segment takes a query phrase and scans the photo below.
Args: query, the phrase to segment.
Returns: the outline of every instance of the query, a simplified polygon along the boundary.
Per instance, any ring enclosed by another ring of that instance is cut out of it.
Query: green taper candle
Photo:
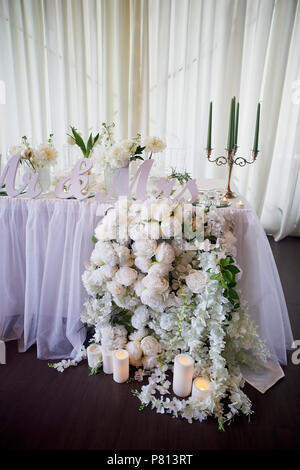
[[[211,150],[211,141],[212,123],[212,102],[210,102],[209,118],[208,127],[207,147],[208,150]]]
[[[232,122],[233,114],[233,107],[234,101],[232,97],[231,104],[230,112],[229,123],[228,137],[227,146],[227,150],[231,150],[232,148],[232,126],[233,120]]]
[[[236,103],[236,99],[237,98],[233,97],[233,106],[232,119],[231,136],[231,145],[230,149],[232,150],[234,146],[234,142],[235,126],[235,113]]]
[[[254,142],[253,147],[253,151],[258,151],[258,144],[259,134],[260,116],[260,103],[258,103],[257,110],[256,122],[255,131]]]
[[[238,101],[237,106],[235,122],[235,126],[234,141],[234,145],[237,146],[238,136],[238,132],[239,116],[239,103]]]

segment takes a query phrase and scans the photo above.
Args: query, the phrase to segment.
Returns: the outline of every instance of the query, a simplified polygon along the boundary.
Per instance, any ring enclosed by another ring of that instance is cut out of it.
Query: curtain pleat
[[[186,169],[197,178],[226,178],[226,168],[208,162],[205,156],[209,102],[213,100],[213,130],[212,141],[216,157],[223,154],[227,139],[230,99],[234,94],[240,102],[239,155],[250,158],[253,143],[257,101],[262,103],[259,155],[255,164],[233,169],[233,181],[254,207],[266,230],[278,240],[288,235],[300,235],[299,143],[300,74],[299,24],[299,0],[8,0],[0,0],[0,80],[6,84],[6,105],[0,104],[0,150],[5,156],[8,146],[17,143],[24,134],[36,144],[46,140],[50,132],[54,133],[56,146],[61,154],[56,169],[60,170],[72,163],[66,143],[66,133],[70,125],[77,127],[85,136],[90,132],[96,132],[103,121],[116,123],[116,138],[132,137],[137,133],[157,135],[167,140],[168,148],[158,159],[158,168],[167,172],[173,166],[180,170]]]

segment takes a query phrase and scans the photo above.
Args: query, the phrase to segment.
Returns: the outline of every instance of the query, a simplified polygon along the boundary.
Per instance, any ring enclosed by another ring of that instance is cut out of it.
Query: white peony
[[[143,281],[143,285],[148,289],[154,291],[162,293],[167,291],[169,288],[169,284],[168,280],[163,277],[156,276],[154,275],[149,275],[149,274],[144,277]]]
[[[135,282],[137,278],[137,272],[135,269],[128,267],[120,267],[115,276],[116,281],[125,286],[129,286],[135,283]]]
[[[94,264],[99,265],[104,264],[108,264],[112,266],[116,265],[118,262],[118,257],[112,245],[108,242],[98,241],[95,245],[95,247],[91,255],[91,260]]]
[[[138,240],[133,243],[132,248],[136,255],[139,256],[143,256],[149,258],[149,259],[153,257],[155,253],[157,247],[157,243],[156,240],[145,239],[143,240]]]
[[[161,226],[162,238],[167,239],[169,239],[173,237],[176,238],[182,238],[182,223],[180,219],[175,217],[168,217],[162,221]]]
[[[141,300],[143,304],[147,305],[155,311],[162,312],[164,311],[164,300],[161,294],[158,293],[149,289],[144,289],[141,294]]]
[[[201,271],[192,270],[185,278],[186,283],[189,289],[194,293],[198,293],[202,291],[205,286],[207,281],[207,277],[205,273]]]
[[[108,162],[111,167],[111,168],[116,169],[120,168],[125,167],[129,164],[130,156],[130,152],[123,146],[119,144],[114,144],[111,148],[109,152],[109,162]]]
[[[144,328],[136,331],[135,331],[129,335],[129,339],[132,341],[141,341],[144,337],[148,335],[148,331]]]
[[[118,268],[116,266],[104,265],[99,268],[94,270],[91,276],[91,280],[95,285],[99,285],[100,287],[104,281],[111,280],[115,274]]]
[[[134,287],[135,294],[139,297],[141,297],[142,293],[145,288],[143,284],[143,279],[144,277],[141,273],[138,277],[138,278],[134,284],[133,289]]]
[[[119,262],[117,263],[121,266],[129,266],[129,267],[133,265],[133,261],[131,257],[131,253],[130,249],[122,245],[120,245],[116,243],[115,242],[113,246],[118,258]]]
[[[139,256],[135,258],[135,263],[136,267],[142,271],[144,273],[148,272],[149,269],[151,265],[151,259],[148,258],[143,256]]]
[[[57,150],[50,144],[43,144],[38,147],[38,149],[33,153],[32,157],[34,162],[38,167],[42,167],[46,165],[55,165],[58,154]]]
[[[144,354],[144,355],[149,356],[155,356],[161,352],[161,346],[159,342],[154,337],[149,335],[149,336],[144,337],[141,342],[141,347]]]
[[[161,152],[166,148],[166,144],[159,138],[154,136],[150,136],[143,139],[143,146],[145,146],[145,151],[150,153],[156,153]]]
[[[140,343],[137,341],[129,341],[126,345],[126,350],[128,351],[129,357],[129,361],[131,365],[138,367],[143,364],[141,362],[142,355],[142,351]]]
[[[171,264],[174,260],[175,259],[175,255],[174,251],[172,247],[169,243],[163,242],[158,245],[155,254],[156,259],[158,262],[162,262],[167,264]]]
[[[151,266],[148,271],[148,274],[160,277],[167,276],[172,269],[172,266],[164,263],[154,262],[156,263],[151,264]]]
[[[131,318],[131,323],[134,328],[138,330],[143,329],[146,325],[148,321],[149,317],[149,313],[147,307],[143,305],[141,305],[135,310],[133,315]]]
[[[118,282],[114,280],[106,282],[106,287],[109,292],[113,295],[118,296],[125,296],[127,292],[126,287],[123,286]]]

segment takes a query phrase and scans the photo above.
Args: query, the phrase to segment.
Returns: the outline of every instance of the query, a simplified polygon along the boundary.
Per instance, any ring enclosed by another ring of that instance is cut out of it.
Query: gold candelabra
[[[219,166],[228,164],[228,174],[227,187],[227,191],[224,197],[227,199],[232,199],[236,197],[236,196],[232,191],[230,187],[231,178],[233,166],[234,164],[243,167],[247,164],[251,164],[255,162],[259,151],[257,150],[252,150],[252,160],[250,161],[243,157],[237,156],[236,158],[237,147],[235,144],[231,150],[226,149],[227,153],[227,157],[223,156],[223,155],[216,158],[215,159],[211,158],[212,152],[211,148],[206,149],[208,161],[215,163]]]

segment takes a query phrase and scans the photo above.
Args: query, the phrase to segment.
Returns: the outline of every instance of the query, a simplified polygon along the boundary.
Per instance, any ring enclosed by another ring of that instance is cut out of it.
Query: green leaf
[[[219,274],[214,274],[210,276],[211,281],[212,280],[216,280],[220,281],[222,280],[222,276],[219,272]]]
[[[227,266],[226,269],[231,271],[232,274],[235,275],[241,271],[234,265],[231,264]]]
[[[87,143],[86,153],[85,157],[86,155],[87,159],[93,146],[93,141],[92,132],[90,135]]]
[[[93,234],[92,239],[93,243],[95,243],[95,244],[99,241],[97,239]]]
[[[73,135],[75,139],[76,144],[80,147],[84,156],[85,158],[86,156],[86,148],[83,140],[81,136],[79,135],[74,127],[71,127]]]
[[[232,281],[233,277],[233,275],[230,270],[226,269],[223,272],[223,276],[226,281],[230,283]]]
[[[239,300],[239,296],[237,292],[233,289],[229,289],[228,294],[229,294],[229,298],[232,299]]]
[[[94,140],[93,145],[94,146],[98,140],[100,134],[99,133],[95,136]]]
[[[224,423],[223,419],[219,418],[218,419],[218,430],[225,432],[224,424],[222,423]]]
[[[224,258],[223,257],[220,261],[220,265],[223,267],[226,267],[229,263],[230,265],[230,258],[228,257]]]

